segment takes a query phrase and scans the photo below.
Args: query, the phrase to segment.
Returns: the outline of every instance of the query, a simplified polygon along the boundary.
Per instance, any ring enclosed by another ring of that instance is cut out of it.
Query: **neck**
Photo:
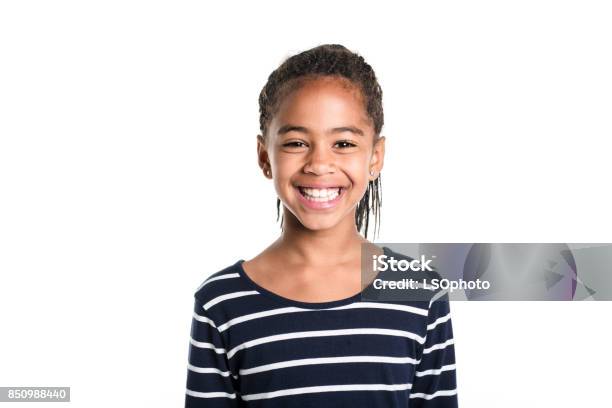
[[[369,242],[356,229],[354,212],[351,216],[346,216],[343,220],[332,228],[321,230],[310,230],[304,227],[290,211],[285,210],[283,232],[274,244],[277,250],[282,251],[283,256],[289,263],[298,263],[313,266],[323,266],[344,263],[349,263],[359,257],[361,252],[361,244]]]

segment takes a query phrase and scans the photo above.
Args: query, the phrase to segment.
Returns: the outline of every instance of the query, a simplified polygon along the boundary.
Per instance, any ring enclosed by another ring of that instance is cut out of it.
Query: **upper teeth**
[[[339,188],[320,189],[306,188],[302,188],[301,190],[307,195],[311,197],[318,198],[324,198],[331,199],[336,197],[339,193]]]

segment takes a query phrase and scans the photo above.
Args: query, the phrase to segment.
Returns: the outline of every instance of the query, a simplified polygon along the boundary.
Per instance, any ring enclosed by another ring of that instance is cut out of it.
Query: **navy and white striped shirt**
[[[377,302],[363,301],[360,294],[341,300],[315,303],[294,301],[275,294],[258,285],[245,274],[241,260],[209,276],[196,292],[189,350],[185,407],[230,408],[351,407],[453,408],[458,406],[457,397],[454,344],[448,297],[444,292],[438,292],[438,300],[423,301]],[[384,252],[398,258],[413,259],[384,247]]]

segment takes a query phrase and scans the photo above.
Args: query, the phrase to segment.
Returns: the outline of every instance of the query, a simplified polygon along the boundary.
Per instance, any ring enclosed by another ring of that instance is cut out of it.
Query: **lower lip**
[[[339,193],[337,197],[332,200],[327,201],[323,202],[312,201],[307,199],[299,190],[299,188],[295,187],[299,200],[307,207],[311,209],[319,210],[324,209],[328,209],[336,206],[339,202],[345,193],[346,188],[342,188]]]

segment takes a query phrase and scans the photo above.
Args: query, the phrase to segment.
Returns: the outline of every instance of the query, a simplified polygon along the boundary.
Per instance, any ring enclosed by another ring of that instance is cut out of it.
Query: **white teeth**
[[[339,194],[339,188],[325,189],[300,188],[300,189],[305,197],[312,201],[320,202],[324,202],[332,200],[336,198]]]

